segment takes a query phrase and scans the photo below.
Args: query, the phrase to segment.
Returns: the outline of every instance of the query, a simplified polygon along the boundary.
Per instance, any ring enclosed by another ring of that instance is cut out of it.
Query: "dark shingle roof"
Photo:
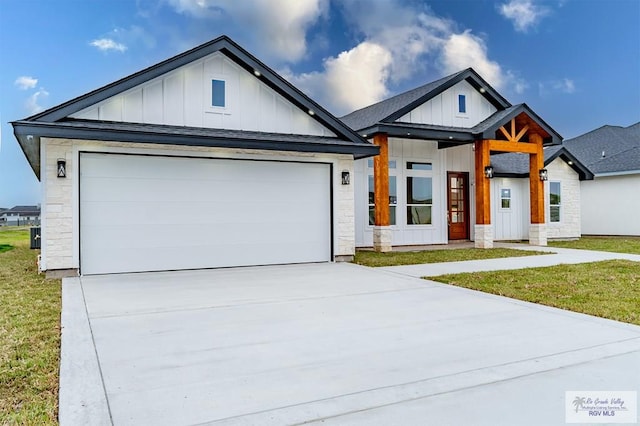
[[[456,77],[465,71],[464,70],[459,72],[445,77],[408,91],[355,111],[342,117],[341,120],[350,127],[355,130],[363,129],[371,126],[385,119],[393,113],[423,97]]]
[[[416,88],[394,96],[341,117],[341,120],[354,130],[361,130],[372,126],[380,122],[390,122],[394,121],[411,110],[459,82],[466,79],[472,84],[484,90],[484,96],[499,109],[505,108],[512,105],[482,79],[471,67]]]
[[[633,125],[626,127],[606,125],[580,136],[565,141],[563,145],[595,174],[610,173],[620,173],[640,171],[640,122]]]
[[[501,176],[526,177],[529,175],[529,154],[505,153],[498,153],[491,155],[491,165],[493,166],[495,176]],[[568,162],[571,161],[571,166],[578,174],[581,180],[591,180],[593,176],[584,164],[576,158],[561,145],[555,145],[544,148],[544,162],[545,166],[549,164],[554,160],[559,157]]]

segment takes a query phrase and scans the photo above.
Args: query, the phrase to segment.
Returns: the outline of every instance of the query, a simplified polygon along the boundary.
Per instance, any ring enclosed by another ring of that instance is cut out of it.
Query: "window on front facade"
[[[428,225],[432,223],[433,192],[432,183],[432,163],[407,162],[406,179],[407,221],[407,225]]]
[[[550,182],[549,187],[549,198],[550,218],[550,222],[555,223],[560,222],[561,214],[561,186],[560,182]]]
[[[212,79],[212,107],[225,107],[226,101],[225,96],[225,81],[223,80]]]
[[[389,220],[390,225],[395,225],[396,223],[397,188],[396,181],[396,176],[390,175],[389,178]],[[374,180],[373,175],[368,175],[368,205],[369,225],[375,225],[375,205]]]
[[[502,188],[504,189],[501,189],[501,208],[504,209],[510,209],[511,199],[511,190],[506,188]]]
[[[461,94],[458,97],[458,102],[459,106],[458,111],[460,113],[466,113],[466,96]]]

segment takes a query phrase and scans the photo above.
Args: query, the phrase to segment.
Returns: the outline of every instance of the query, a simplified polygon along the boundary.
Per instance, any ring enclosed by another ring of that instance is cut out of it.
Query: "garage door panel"
[[[81,159],[81,264],[82,274],[183,269],[322,261],[330,260],[330,169],[328,164],[158,157],[83,153]]]

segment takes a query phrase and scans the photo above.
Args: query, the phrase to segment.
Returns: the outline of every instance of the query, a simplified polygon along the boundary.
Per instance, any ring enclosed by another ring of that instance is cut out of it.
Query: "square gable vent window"
[[[225,107],[225,82],[226,81],[222,80],[212,79],[212,107]]]
[[[466,113],[466,96],[464,95],[459,95],[458,97],[459,109],[459,113]]]

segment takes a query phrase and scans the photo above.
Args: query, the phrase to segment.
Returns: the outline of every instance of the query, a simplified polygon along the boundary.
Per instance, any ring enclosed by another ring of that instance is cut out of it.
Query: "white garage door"
[[[112,154],[80,153],[80,237],[81,273],[88,274],[188,269],[236,266],[329,261],[331,256],[330,169],[329,164],[169,157]]]

